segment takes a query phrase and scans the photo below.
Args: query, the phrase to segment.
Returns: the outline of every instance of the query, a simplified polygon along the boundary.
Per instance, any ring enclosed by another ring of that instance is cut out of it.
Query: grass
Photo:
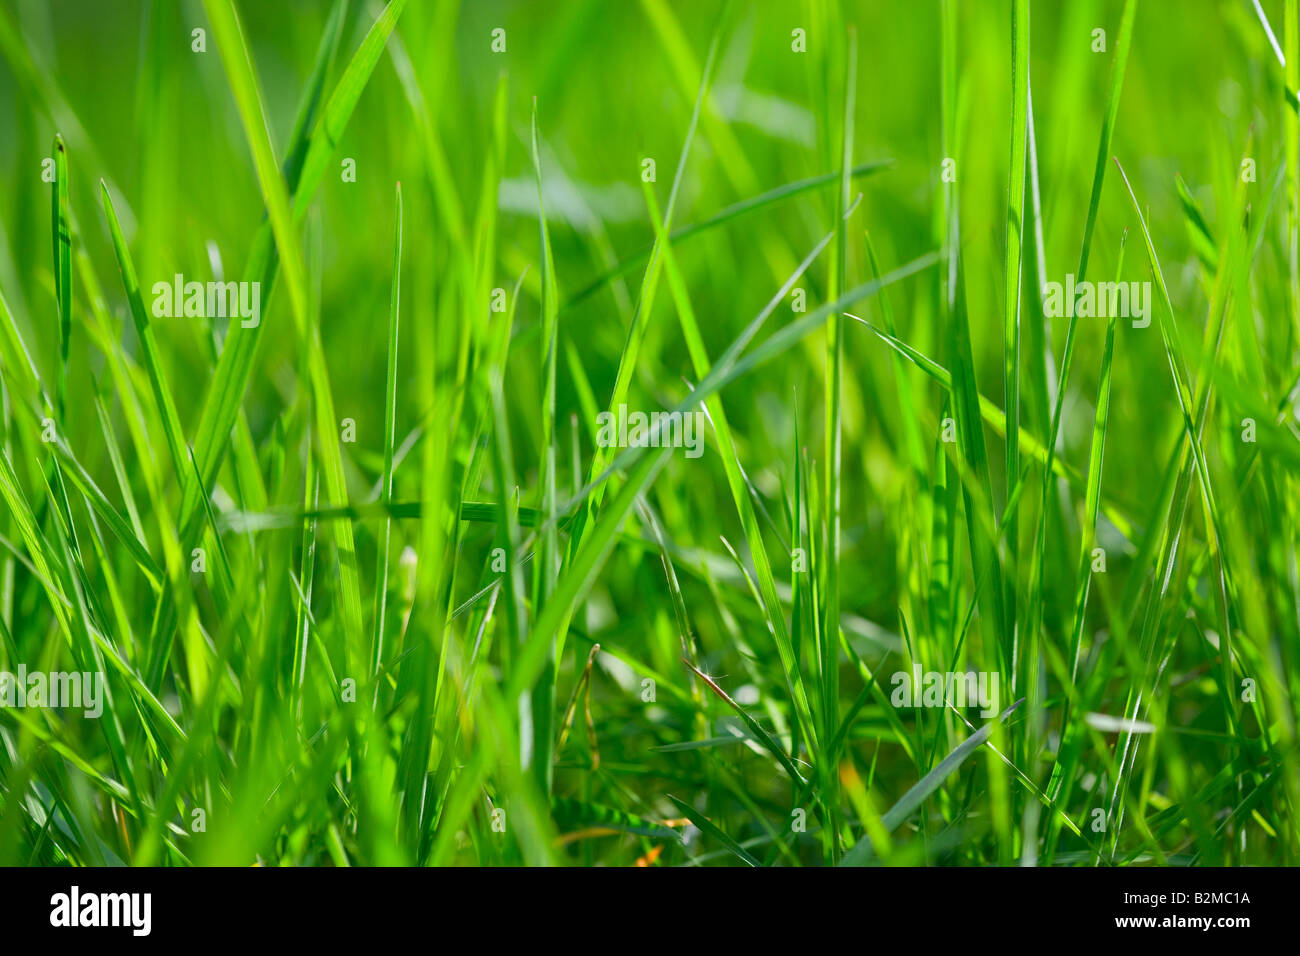
[[[1300,692],[1300,304],[1297,2],[1196,0],[1184,14],[1138,0],[747,3],[329,2],[295,11],[231,0],[118,6],[63,0],[0,11],[0,160],[14,185],[0,199],[0,670],[103,674],[102,714],[0,701],[0,863],[32,865],[1292,865],[1300,857],[1295,695]],[[153,286],[185,281],[259,283],[260,316],[159,314]],[[1125,315],[1050,314],[1048,284],[1074,280],[1146,284],[1149,325]],[[599,414],[624,408],[703,420],[703,455],[688,457],[660,419],[645,446],[602,446]],[[975,672],[1000,688],[995,706],[898,703],[899,681],[915,672]]]

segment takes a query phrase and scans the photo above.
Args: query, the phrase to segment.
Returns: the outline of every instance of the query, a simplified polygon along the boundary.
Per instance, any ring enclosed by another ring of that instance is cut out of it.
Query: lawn
[[[1285,865],[1300,862],[1297,697],[1300,683],[1300,0],[696,0],[298,0],[0,0],[0,832],[0,865],[636,865]]]

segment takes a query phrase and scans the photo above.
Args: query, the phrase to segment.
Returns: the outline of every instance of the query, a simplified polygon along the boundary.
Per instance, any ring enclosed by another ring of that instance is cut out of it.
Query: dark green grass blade
[[[725,848],[749,866],[754,867],[762,867],[761,863],[734,840],[689,804],[670,794],[669,798],[690,821],[705,834],[721,843]]]
[[[963,761],[987,741],[997,727],[1023,702],[1017,701],[995,718],[984,725],[956,747],[910,789],[880,819],[887,832],[891,832],[907,820],[944,781],[959,768]],[[844,856],[839,865],[844,866],[862,866],[870,862],[874,854],[871,841],[863,837]]]

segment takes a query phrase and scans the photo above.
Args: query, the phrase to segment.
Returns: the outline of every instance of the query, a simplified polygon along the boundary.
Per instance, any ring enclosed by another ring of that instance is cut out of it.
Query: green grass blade
[[[911,788],[880,819],[886,831],[890,833],[908,819],[940,785],[960,767],[964,760],[987,741],[997,727],[1020,705],[1021,701],[1017,701],[991,721],[987,722],[957,746]],[[873,856],[873,848],[869,839],[863,838],[850,848],[840,862],[840,866],[862,866],[870,862]]]

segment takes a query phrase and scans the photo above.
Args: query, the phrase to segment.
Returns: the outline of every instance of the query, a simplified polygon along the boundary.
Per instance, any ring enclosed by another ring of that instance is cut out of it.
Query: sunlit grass
[[[1184,13],[1141,0],[735,3],[323,3],[315,10],[223,0],[114,7],[72,1],[0,10],[0,302],[0,671],[103,673],[103,711],[0,704],[0,864],[511,865],[1293,864],[1300,783],[1293,694],[1300,692],[1300,267],[1297,246],[1297,0],[1249,5],[1197,0]],[[706,418],[702,457],[661,442],[602,447],[597,419],[620,408]],[[160,314],[151,290],[179,274],[198,283],[259,282],[260,316]],[[1053,312],[1046,285],[1076,280],[1150,283],[1151,319]],[[894,691],[913,674],[982,674],[998,700],[900,707]]]

